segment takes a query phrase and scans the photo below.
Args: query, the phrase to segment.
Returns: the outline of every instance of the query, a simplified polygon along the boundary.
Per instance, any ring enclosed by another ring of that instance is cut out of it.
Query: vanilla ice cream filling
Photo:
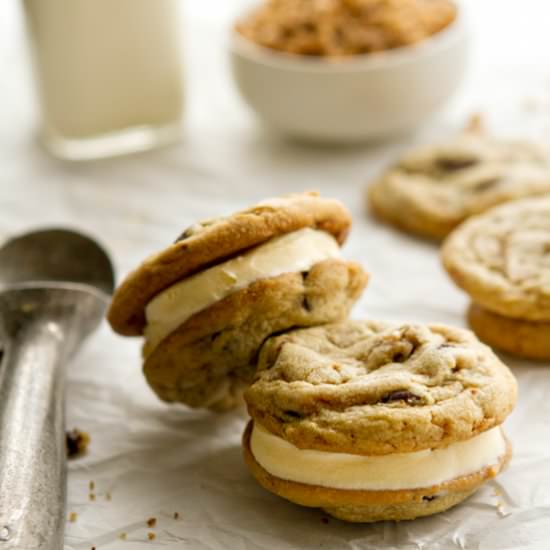
[[[496,465],[506,452],[506,441],[499,426],[467,440],[455,443],[443,449],[425,450],[416,452],[374,456],[367,456],[300,449],[281,438],[269,432],[261,425],[254,423],[250,441],[250,449],[255,459],[262,468],[275,477],[291,481],[330,488],[352,490],[399,490],[431,487],[478,471],[486,467]]]
[[[162,340],[192,316],[234,292],[248,286],[258,280],[278,276],[285,273],[309,271],[316,263],[329,259],[340,257],[340,248],[334,237],[326,232],[309,228],[305,228],[272,239],[237,257],[212,267],[180,281],[158,294],[147,306],[145,310],[147,324],[144,333],[147,344],[147,353],[151,353]]]

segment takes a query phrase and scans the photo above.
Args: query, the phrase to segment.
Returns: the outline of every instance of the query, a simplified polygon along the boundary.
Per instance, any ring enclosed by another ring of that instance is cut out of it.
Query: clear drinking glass
[[[176,140],[180,134],[184,97],[179,0],[24,0],[25,11],[42,117],[40,136],[45,147],[57,157],[76,160],[118,155],[153,148]]]

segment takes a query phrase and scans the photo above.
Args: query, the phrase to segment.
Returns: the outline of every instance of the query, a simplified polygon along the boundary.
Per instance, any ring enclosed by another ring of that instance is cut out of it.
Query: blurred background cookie
[[[407,153],[394,165],[368,187],[368,201],[372,212],[380,219],[396,226],[405,231],[433,239],[441,239],[468,217],[482,212],[500,203],[512,200],[550,192],[550,152],[529,141],[508,141],[484,135],[477,131],[469,131],[446,143],[416,148]]]
[[[445,242],[442,249],[442,259],[444,266],[455,283],[469,294],[475,304],[470,310],[469,319],[472,327],[480,337],[496,347],[524,357],[550,359],[550,195],[513,202],[490,210],[469,220],[454,231]]]
[[[318,507],[343,520],[358,522],[410,519],[442,511],[460,502],[476,490],[483,482],[499,473],[510,458],[511,448],[499,426],[515,406],[517,389],[514,377],[506,366],[468,331],[441,326],[403,325],[370,321],[345,321],[327,326],[293,331],[267,341],[260,354],[257,381],[244,392],[251,419],[243,439],[245,457],[252,474],[265,489],[303,506]]]
[[[265,201],[247,210],[222,219],[204,221],[190,228],[171,246],[148,259],[125,279],[115,293],[108,316],[113,329],[123,335],[144,335],[144,373],[153,390],[164,400],[182,402],[195,407],[230,408],[238,402],[241,388],[252,380],[256,355],[263,341],[272,334],[295,327],[323,324],[345,318],[366,284],[367,276],[359,265],[340,259],[340,246],[345,240],[351,224],[350,214],[339,201],[321,198],[314,193],[304,193]]]

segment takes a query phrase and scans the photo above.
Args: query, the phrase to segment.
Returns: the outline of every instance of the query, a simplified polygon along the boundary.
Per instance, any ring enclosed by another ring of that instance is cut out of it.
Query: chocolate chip
[[[295,34],[295,30],[291,28],[283,28],[280,33],[282,39],[291,39]]]
[[[455,171],[467,168],[476,165],[479,161],[475,158],[471,157],[469,158],[465,157],[459,158],[461,157],[452,158],[454,157],[443,157],[438,159],[437,159],[436,163],[438,168],[445,171]]]
[[[484,191],[493,187],[497,185],[502,181],[499,177],[495,177],[493,178],[487,179],[480,182],[472,189],[476,192]]]
[[[181,234],[178,237],[174,242],[174,244],[175,244],[182,241],[187,239],[192,236],[192,228],[188,228]]]
[[[302,300],[302,308],[306,311],[310,312],[313,309],[311,303],[309,302],[309,298],[305,292],[304,293]],[[306,285],[306,281],[309,274],[308,270],[303,272],[301,272],[302,279],[302,283],[305,288]]]
[[[384,403],[390,403],[398,401],[404,401],[408,403],[413,403],[418,402],[422,399],[420,397],[407,390],[402,390],[400,391],[396,391],[386,395],[382,397],[381,402]]]
[[[187,228],[174,242],[174,244],[181,241],[185,240],[199,233],[204,230],[204,228],[214,224],[217,221],[214,219],[210,220],[204,220],[198,223],[196,223]]]
[[[401,352],[400,352],[393,356],[392,362],[397,363],[401,363],[405,361],[408,357],[407,355]]]
[[[301,419],[302,417],[302,415],[296,411],[288,410],[283,413],[287,416],[292,417],[290,418]]]
[[[437,495],[425,495],[427,496],[423,496],[422,499],[424,501],[430,502],[438,498]]]

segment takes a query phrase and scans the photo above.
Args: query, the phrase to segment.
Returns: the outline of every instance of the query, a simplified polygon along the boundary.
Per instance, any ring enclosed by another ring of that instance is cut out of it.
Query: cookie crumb
[[[486,131],[486,125],[482,113],[477,113],[473,113],[469,118],[465,126],[465,131],[469,133],[482,134]]]
[[[119,539],[124,540],[128,539],[127,538],[127,534],[126,532],[122,532],[121,534],[120,532]]]
[[[95,489],[95,483],[94,481],[90,481],[89,484],[89,488],[90,492],[93,492]]]
[[[178,520],[180,518],[180,514],[177,512],[175,512],[173,517],[174,517],[175,520]]]
[[[497,513],[500,517],[506,517],[511,514],[511,512],[507,510],[503,502],[499,500],[496,505]]]
[[[112,500],[112,496],[110,492],[107,492],[105,495],[105,497],[106,501],[110,501]]]
[[[86,453],[88,447],[91,440],[89,434],[80,430],[75,428],[75,429],[66,432],[66,445],[67,457],[70,459],[82,456]]]
[[[322,523],[326,525],[327,524],[329,523],[329,519],[326,517],[322,517],[321,520]]]
[[[96,500],[96,496],[95,493],[90,493],[89,495],[89,499],[90,501],[94,501]]]
[[[69,515],[69,521],[73,523],[77,521],[78,517],[77,513],[75,512],[71,512]]]
[[[148,527],[153,528],[156,526],[157,520],[156,518],[152,517],[147,520],[147,523]]]
[[[148,535],[148,540],[152,541],[155,540],[156,536],[155,533],[151,532],[149,532]]]

